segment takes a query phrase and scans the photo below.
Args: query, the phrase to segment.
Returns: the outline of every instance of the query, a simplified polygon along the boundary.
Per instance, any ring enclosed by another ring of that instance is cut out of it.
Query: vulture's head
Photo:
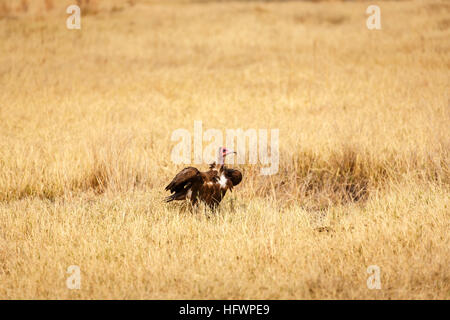
[[[219,154],[221,154],[224,159],[228,154],[234,154],[232,153],[236,154],[236,152],[228,149],[224,147],[220,147],[219,150]]]
[[[225,157],[229,154],[236,154],[236,152],[226,148],[227,147],[220,147],[218,151],[218,161],[220,165],[223,165],[225,161]]]

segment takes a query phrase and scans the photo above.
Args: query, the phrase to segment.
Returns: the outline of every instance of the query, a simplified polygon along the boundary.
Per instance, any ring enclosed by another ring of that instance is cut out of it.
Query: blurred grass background
[[[368,2],[316,1],[77,1],[82,10],[81,30],[67,30],[65,9],[72,1],[0,1],[0,204],[0,298],[449,298],[448,250],[450,118],[449,93],[449,3],[444,1],[380,1],[381,10],[382,30],[372,32],[366,28]],[[163,187],[181,167],[171,164],[172,131],[181,127],[193,131],[193,120],[201,120],[206,128],[280,128],[280,171],[274,176],[259,176],[259,166],[241,165],[245,181],[223,201],[221,214],[208,220],[203,212],[189,214],[176,205],[163,205]],[[75,292],[65,288],[65,269],[74,263],[81,266],[84,289]],[[383,291],[371,291],[366,288],[366,267],[378,263],[382,271]]]

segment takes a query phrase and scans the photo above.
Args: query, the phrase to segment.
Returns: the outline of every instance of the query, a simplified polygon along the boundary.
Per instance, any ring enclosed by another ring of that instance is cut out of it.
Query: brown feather
[[[165,190],[167,191],[169,190],[172,192],[177,192],[183,189],[188,182],[194,182],[192,181],[198,179],[200,173],[199,170],[193,167],[188,167],[186,168],[185,168],[176,175],[173,179],[170,184],[166,186]]]
[[[184,200],[189,199],[193,206],[197,204],[199,200],[204,202],[213,209],[217,207],[225,195],[227,191],[232,189],[236,185],[240,183],[242,179],[242,174],[237,170],[227,168],[223,165],[217,165],[214,163],[210,165],[210,171],[202,172],[193,167],[186,168],[179,172],[165,189],[173,194],[165,199],[168,202],[175,200]],[[225,175],[226,181],[225,186],[220,184],[219,180],[222,173]]]
[[[234,186],[238,185],[242,180],[242,174],[240,171],[233,169],[228,168],[224,168],[225,175],[228,179],[232,181],[233,185]]]

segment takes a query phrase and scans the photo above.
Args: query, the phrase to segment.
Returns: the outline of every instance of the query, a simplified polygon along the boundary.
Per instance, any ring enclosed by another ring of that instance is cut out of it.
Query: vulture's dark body
[[[242,174],[237,170],[227,168],[223,165],[218,165],[212,164],[209,171],[201,172],[197,169],[193,167],[188,167],[179,172],[165,189],[173,194],[165,199],[168,202],[175,200],[190,200],[193,206],[194,205],[198,204],[198,201],[202,201],[212,208],[217,207],[229,189],[231,191],[233,187],[240,183],[242,179]]]

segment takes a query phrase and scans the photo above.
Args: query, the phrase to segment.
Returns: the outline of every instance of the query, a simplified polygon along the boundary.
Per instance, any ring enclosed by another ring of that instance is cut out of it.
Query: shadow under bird
[[[227,168],[224,164],[226,156],[236,152],[220,146],[218,154],[218,161],[210,164],[209,171],[201,172],[197,169],[193,167],[188,167],[179,172],[165,189],[173,194],[165,198],[166,202],[170,202],[174,200],[189,200],[193,206],[197,206],[199,201],[206,203],[213,210],[218,206],[228,190],[232,191],[233,187],[239,184],[242,179],[242,173],[236,169]]]

